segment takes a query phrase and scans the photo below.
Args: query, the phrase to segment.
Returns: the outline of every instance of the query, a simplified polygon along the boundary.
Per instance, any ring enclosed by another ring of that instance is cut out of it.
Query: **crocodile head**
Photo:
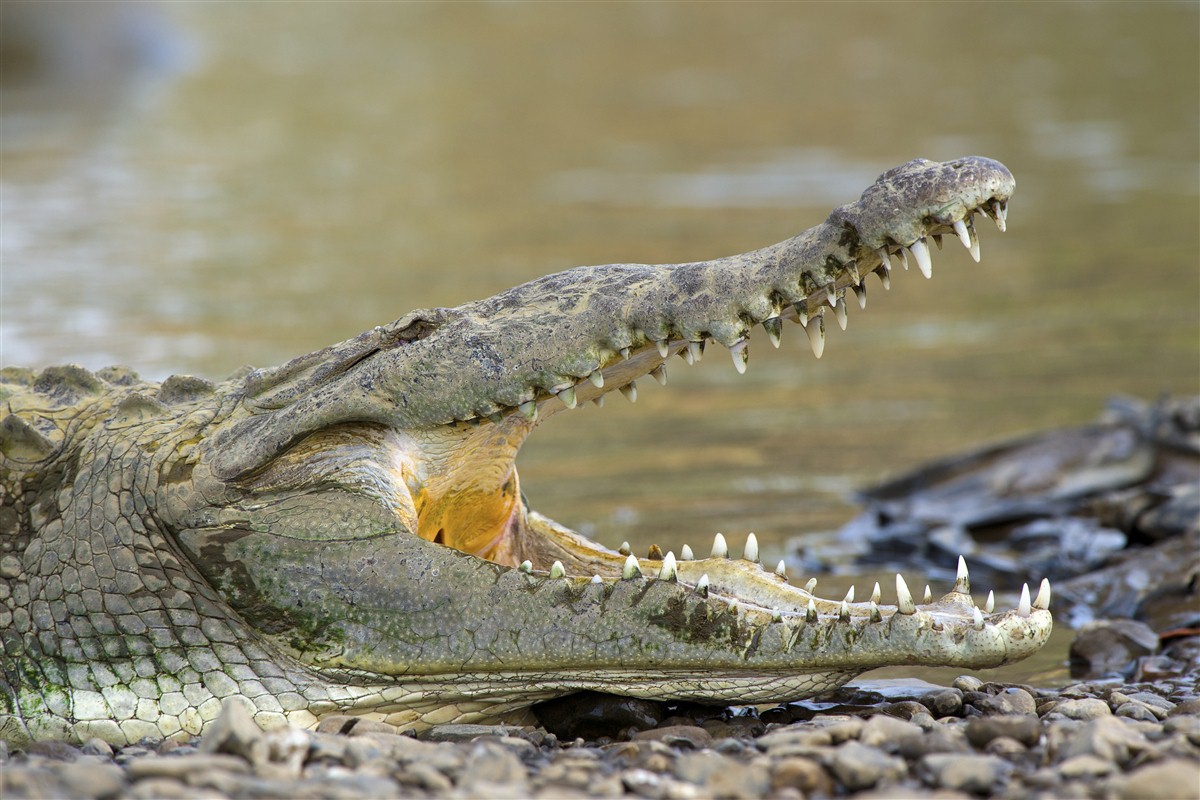
[[[341,693],[324,708],[371,714],[404,725],[485,717],[581,687],[643,697],[743,703],[790,700],[833,688],[869,667],[912,663],[988,668],[1026,657],[1044,644],[1051,627],[1048,586],[1007,612],[974,605],[964,567],[951,593],[917,604],[899,575],[892,605],[876,590],[869,599],[823,599],[760,565],[754,539],[733,559],[719,534],[707,558],[686,551],[642,559],[604,548],[527,508],[513,461],[521,445],[542,420],[618,391],[632,398],[639,378],[662,375],[667,359],[698,361],[711,341],[726,349],[738,371],[746,369],[750,333],[759,326],[777,347],[785,320],[800,324],[818,358],[831,320],[845,327],[848,292],[865,305],[865,278],[873,271],[887,288],[892,261],[930,273],[929,237],[956,236],[978,260],[974,219],[990,218],[1002,229],[1014,180],[1003,164],[973,156],[945,163],[915,160],[885,173],[855,202],[835,210],[825,222],[789,240],[748,254],[679,265],[615,265],[570,269],[458,307],[421,310],[332,347],[247,376],[206,426],[179,481],[166,481],[164,506],[176,539],[207,581],[248,625],[297,662]]]

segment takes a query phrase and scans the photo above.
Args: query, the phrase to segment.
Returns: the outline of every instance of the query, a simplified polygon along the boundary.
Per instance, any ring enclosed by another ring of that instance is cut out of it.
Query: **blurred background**
[[[1200,391],[1200,31],[1197,3],[814,3],[794,4],[22,3],[0,4],[0,273],[0,365],[127,363],[151,379],[182,371],[218,378],[245,364],[269,365],[350,337],[420,306],[452,306],[568,266],[622,262],[684,262],[760,248],[822,221],[832,207],[853,200],[879,172],[910,159],[986,155],[1007,163],[1019,181],[1005,235],[981,226],[982,266],[953,241],[934,257],[934,281],[900,272],[886,295],[872,277],[867,312],[852,305],[849,331],[831,330],[823,360],[815,360],[800,329],[789,327],[777,352],[758,334],[744,378],[716,351],[698,367],[673,366],[665,390],[647,380],[635,408],[621,398],[550,420],[521,452],[522,483],[533,507],[606,543],[705,548],[716,530],[736,541],[755,530],[771,559],[789,535],[835,528],[854,514],[846,493],[930,458],[1025,432],[1092,419],[1108,395]]]

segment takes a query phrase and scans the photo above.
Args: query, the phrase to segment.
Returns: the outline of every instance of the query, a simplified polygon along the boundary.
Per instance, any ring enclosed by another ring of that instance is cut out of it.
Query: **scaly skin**
[[[694,264],[584,267],[552,275],[458,308],[425,310],[277,368],[235,376],[219,385],[180,375],[154,386],[117,367],[94,374],[77,367],[3,371],[0,431],[0,735],[8,740],[100,737],[114,743],[202,733],[225,697],[241,697],[262,725],[311,725],[330,712],[365,715],[411,729],[442,722],[519,718],[532,702],[584,688],[644,697],[742,703],[792,700],[836,687],[867,668],[912,663],[979,668],[1015,661],[1036,651],[1050,634],[1049,587],[1006,613],[974,607],[964,570],[947,596],[917,606],[899,577],[896,606],[819,599],[760,567],[754,541],[734,560],[719,537],[709,558],[636,559],[603,548],[524,507],[513,460],[523,440],[541,419],[658,372],[673,353],[694,362],[708,338],[728,347],[742,370],[750,328],[761,323],[777,344],[782,317],[803,321],[817,355],[823,347],[826,306],[844,323],[846,288],[859,292],[866,272],[887,278],[886,251],[929,267],[925,237],[955,232],[978,254],[970,219],[977,210],[1001,225],[1014,183],[1006,168],[988,159],[969,158],[943,164],[917,160],[884,174],[862,197],[803,234],[757,252]]]

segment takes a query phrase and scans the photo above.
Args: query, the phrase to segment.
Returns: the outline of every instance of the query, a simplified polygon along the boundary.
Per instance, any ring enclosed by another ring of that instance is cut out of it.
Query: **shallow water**
[[[813,360],[802,332],[788,329],[778,353],[757,339],[746,377],[713,349],[699,368],[673,367],[666,390],[646,381],[635,408],[620,399],[550,420],[521,453],[522,484],[533,507],[606,543],[706,549],[714,531],[738,540],[753,529],[773,564],[787,536],[835,528],[854,514],[846,491],[934,457],[1023,432],[1091,419],[1109,394],[1200,390],[1200,199],[1200,62],[1196,4],[623,4],[617,5],[254,3],[110,7],[109,27],[79,22],[77,5],[60,5],[48,58],[5,69],[0,157],[0,364],[128,363],[152,378],[178,371],[219,377],[244,364],[275,364],[424,306],[454,305],[577,263],[688,261],[743,251],[786,238],[856,196],[880,171],[912,158],[985,154],[1004,161],[1018,178],[1007,234],[982,229],[983,264],[977,267],[954,241],[934,257],[935,281],[900,273],[886,295],[872,278],[869,306]],[[9,28],[21,4],[4,4]]]

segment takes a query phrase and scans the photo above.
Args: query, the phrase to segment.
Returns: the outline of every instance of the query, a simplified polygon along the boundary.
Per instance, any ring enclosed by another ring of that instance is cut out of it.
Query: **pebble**
[[[1200,675],[1190,674],[1166,681],[1126,684],[1098,680],[1057,690],[984,683],[965,675],[951,688],[865,699],[860,690],[800,715],[798,703],[764,715],[660,704],[661,723],[645,729],[627,725],[620,737],[560,739],[540,726],[442,724],[415,737],[366,719],[325,718],[315,731],[259,729],[239,702],[227,703],[210,732],[200,740],[141,744],[115,749],[96,739],[80,745],[45,743],[1,750],[0,793],[5,800],[54,797],[77,798],[332,798],[340,800],[380,797],[582,799],[631,796],[667,800],[848,797],[869,798],[1092,797],[1144,800],[1200,798]]]

